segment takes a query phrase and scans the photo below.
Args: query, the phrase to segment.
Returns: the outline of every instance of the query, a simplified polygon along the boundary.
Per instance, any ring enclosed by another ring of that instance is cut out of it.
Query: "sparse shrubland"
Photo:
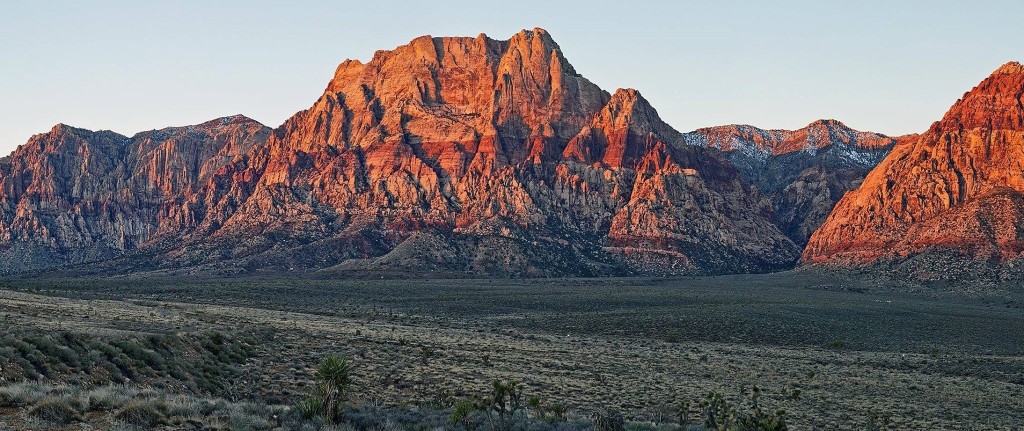
[[[749,411],[733,405],[720,394],[711,393],[700,404],[703,422],[692,427],[688,422],[690,402],[680,403],[680,421],[679,425],[628,421],[619,412],[603,411],[589,417],[569,416],[561,404],[546,404],[538,395],[526,396],[524,385],[513,380],[493,380],[488,390],[475,397],[457,400],[443,407],[437,403],[408,407],[395,406],[388,408],[372,405],[350,406],[345,403],[352,384],[352,367],[347,358],[332,355],[322,361],[315,374],[314,392],[298,401],[292,410],[285,415],[285,424],[302,429],[332,427],[344,429],[366,430],[413,429],[421,430],[447,428],[468,431],[528,431],[591,429],[599,431],[616,431],[657,429],[664,430],[763,431],[786,431],[784,412],[766,413],[760,406],[760,389],[755,386],[748,397]]]
[[[895,296],[908,313],[887,316],[889,293],[761,286],[752,300],[747,291],[710,280],[635,281],[623,280],[512,281],[521,285],[492,287],[484,281],[349,281],[260,279],[172,282],[156,280],[120,281],[65,280],[50,284],[36,280],[0,291],[0,429],[259,429],[338,430],[567,431],[600,428],[627,431],[818,429],[956,429],[985,423],[985,429],[1013,429],[1024,376],[1018,340],[1004,335],[1020,328],[1017,301],[984,299],[947,303],[918,296]],[[346,357],[347,372],[320,372],[326,357]],[[842,313],[841,326],[820,326],[825,312]],[[327,375],[348,376],[351,381],[324,389]],[[934,319],[952,314],[956,327]]]

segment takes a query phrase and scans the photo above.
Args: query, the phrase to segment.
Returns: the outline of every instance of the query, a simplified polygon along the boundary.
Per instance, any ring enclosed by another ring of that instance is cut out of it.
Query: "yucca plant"
[[[330,422],[336,422],[339,417],[349,390],[353,383],[350,364],[346,358],[339,356],[329,356],[321,363],[316,372],[315,376],[321,404],[320,411],[324,418]]]

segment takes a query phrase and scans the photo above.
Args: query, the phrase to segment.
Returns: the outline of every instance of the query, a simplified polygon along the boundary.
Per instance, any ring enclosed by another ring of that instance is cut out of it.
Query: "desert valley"
[[[422,36],[364,62],[344,60],[314,104],[273,129],[241,114],[128,135],[58,124],[0,161],[0,429],[139,429],[538,430],[1021,429],[1024,420],[1024,65],[1008,61],[961,95],[949,94],[951,107],[926,130],[898,137],[851,129],[838,119],[820,119],[794,131],[725,124],[679,132],[636,89],[603,90],[575,69],[549,32],[536,27],[506,38]]]

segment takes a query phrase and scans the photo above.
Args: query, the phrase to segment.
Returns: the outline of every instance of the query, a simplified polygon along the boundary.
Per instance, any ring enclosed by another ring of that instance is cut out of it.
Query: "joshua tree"
[[[518,382],[512,381],[503,382],[496,380],[492,383],[491,406],[492,410],[497,413],[503,428],[507,425],[507,420],[511,418],[522,406],[522,399],[521,386]]]
[[[677,405],[678,422],[681,427],[685,429],[689,425],[690,417],[689,418],[691,403],[688,401],[680,401]]]
[[[705,428],[711,430],[726,431],[733,420],[732,408],[722,395],[712,391],[703,402],[702,400],[700,404],[704,416]]]
[[[750,406],[749,412],[743,412],[736,409],[720,394],[713,392],[709,393],[706,399],[700,403],[704,419],[705,429],[723,431],[783,431],[787,430],[784,411],[778,410],[774,414],[766,412],[761,408],[759,400],[761,394],[759,388],[755,386],[749,396]]]

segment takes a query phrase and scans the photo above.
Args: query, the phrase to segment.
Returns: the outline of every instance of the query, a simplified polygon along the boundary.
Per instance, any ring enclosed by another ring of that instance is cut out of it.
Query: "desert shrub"
[[[44,421],[56,424],[67,424],[78,421],[80,418],[79,413],[72,404],[74,404],[67,398],[52,396],[47,396],[41,400],[32,408],[28,412],[31,416]]]
[[[616,412],[600,412],[594,416],[594,428],[598,431],[625,431],[625,421],[623,416]]]
[[[158,371],[167,369],[166,359],[155,351],[146,348],[140,340],[136,339],[125,339],[115,341],[114,345],[119,348],[124,355],[130,362],[132,368],[147,371]],[[151,336],[150,339],[156,338],[156,336]],[[154,343],[151,340],[150,344]]]
[[[235,405],[229,408],[225,417],[229,429],[246,430],[269,430],[275,426],[264,415],[256,414],[251,409],[247,409],[245,405]]]
[[[96,388],[90,391],[87,396],[89,409],[93,411],[112,411],[122,407],[130,401],[134,396],[134,392],[122,386],[111,386],[113,385]]]
[[[725,431],[732,430],[755,431],[784,431],[788,429],[785,420],[785,411],[779,410],[773,413],[763,410],[760,404],[760,390],[755,386],[748,399],[750,408],[746,411],[739,410],[733,406],[720,394],[711,392],[700,404],[704,418],[705,429]]]
[[[371,406],[352,407],[346,410],[345,420],[341,425],[346,425],[358,430],[377,430],[397,427],[401,429],[424,430],[451,429],[450,416],[447,411],[428,408],[402,408],[398,407],[386,408]]]
[[[320,398],[313,396],[308,396],[296,402],[294,407],[296,412],[305,419],[310,420],[317,416],[323,403],[323,402]]]
[[[37,383],[27,382],[22,382],[0,388],[0,407],[22,407],[34,404],[46,395],[51,390],[49,386]]]
[[[35,328],[16,328],[0,337],[0,361],[4,362],[2,377],[11,380],[47,378],[66,381],[84,374],[87,378],[121,383],[128,380],[160,386],[164,381],[158,377],[170,376],[179,381],[189,390],[212,395],[225,395],[228,389],[224,382],[236,379],[242,372],[238,366],[254,355],[257,338],[244,330],[228,333],[165,334],[119,337],[61,331],[52,333]]]
[[[154,402],[147,400],[134,400],[125,405],[124,408],[115,415],[115,419],[133,426],[144,428],[151,428],[161,424],[166,423],[166,418]]]
[[[629,422],[627,421],[624,426],[625,431],[667,431],[667,428],[662,428],[657,425],[653,423],[641,422]]]
[[[208,404],[201,400],[185,396],[177,396],[166,403],[166,413],[168,417],[180,417],[190,419],[200,418],[211,412],[204,413],[204,405]]]

